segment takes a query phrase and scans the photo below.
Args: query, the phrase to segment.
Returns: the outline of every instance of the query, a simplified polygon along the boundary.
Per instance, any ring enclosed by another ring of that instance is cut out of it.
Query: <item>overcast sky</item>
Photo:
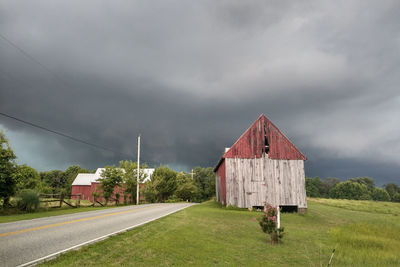
[[[137,134],[142,134],[142,160],[152,165],[167,164],[177,170],[189,170],[195,166],[215,166],[225,146],[229,148],[262,112],[279,127],[307,157],[306,176],[349,178],[359,176],[372,176],[379,185],[390,182],[400,183],[400,1],[390,1],[176,1],[9,1],[0,2],[0,34],[26,52],[29,57],[0,37],[0,112],[127,154],[132,154],[132,160],[136,160]],[[0,127],[9,139],[20,164],[25,163],[40,170],[63,169],[74,163],[90,169],[116,163],[126,157],[83,145],[0,116]]]

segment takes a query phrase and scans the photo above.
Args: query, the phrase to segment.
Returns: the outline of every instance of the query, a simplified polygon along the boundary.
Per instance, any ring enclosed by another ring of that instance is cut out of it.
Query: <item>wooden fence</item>
[[[51,208],[58,208],[62,207],[63,202],[64,203],[69,206],[73,208],[77,208],[80,207],[81,195],[82,194],[72,194],[68,195],[60,194],[41,194],[39,195],[40,201],[40,203],[55,203],[55,202],[59,205],[51,206]],[[104,204],[98,201],[97,200],[95,196],[94,200],[90,206],[95,206],[96,202],[97,203],[102,206],[104,206]],[[76,197],[75,201],[75,205],[71,202],[67,202],[66,199],[73,199],[71,198]]]
[[[51,207],[54,208],[58,208],[62,207],[63,202],[64,203],[73,208],[77,208],[80,206],[81,194],[72,194],[68,195],[60,194],[41,194],[39,195],[40,199],[40,203],[55,203],[53,202],[59,203],[58,205],[54,206]],[[75,205],[66,201],[66,199],[72,199],[72,197],[77,197],[75,203]]]

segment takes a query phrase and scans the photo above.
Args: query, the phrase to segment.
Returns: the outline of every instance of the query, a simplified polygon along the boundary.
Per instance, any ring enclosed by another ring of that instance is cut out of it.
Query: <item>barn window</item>
[[[291,213],[296,212],[298,212],[298,206],[296,205],[280,205],[279,207],[281,208],[281,212]]]
[[[267,155],[269,152],[269,144],[267,136],[265,136],[264,141],[264,147],[265,145],[264,150]]]

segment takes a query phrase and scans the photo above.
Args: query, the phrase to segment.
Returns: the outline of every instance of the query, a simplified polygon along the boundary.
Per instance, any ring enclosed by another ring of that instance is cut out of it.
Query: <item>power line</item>
[[[60,81],[65,85],[67,86],[66,82],[55,73],[49,68],[38,60],[32,56],[27,52],[23,49],[0,33],[0,38],[1,38],[21,53],[32,61],[40,66],[45,70],[55,77],[56,79]]]
[[[0,112],[0,115],[17,121],[42,130],[47,131],[60,136],[70,139],[76,142],[82,143],[87,145],[90,146],[117,154],[124,155],[124,156],[133,157],[132,155],[127,154],[120,152],[95,144],[86,141],[61,132],[55,131],[45,127],[26,121],[7,114]]]
[[[46,128],[36,124],[26,121],[4,113],[0,112],[0,115],[10,118],[33,127],[41,129],[75,141],[81,143],[100,149],[114,153],[130,157],[134,156],[127,154],[110,149],[99,145],[94,144],[66,134]],[[58,80],[66,87],[71,87],[66,81],[61,78],[49,68],[31,55],[23,49],[0,33],[0,37],[10,45],[25,56],[48,72]]]
[[[0,112],[0,115],[10,118],[33,127],[41,129],[75,141],[81,143],[100,149],[114,153],[130,157],[134,156],[127,154],[110,149],[99,145],[94,144],[66,134],[46,128],[36,124],[26,121],[4,113]],[[0,38],[5,41],[26,57],[35,63],[48,72],[63,84],[64,86],[69,87],[68,83],[61,78],[49,68],[31,55],[23,49],[0,33]]]

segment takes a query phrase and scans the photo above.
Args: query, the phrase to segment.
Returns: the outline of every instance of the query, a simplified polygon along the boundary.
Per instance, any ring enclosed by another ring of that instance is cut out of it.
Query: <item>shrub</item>
[[[372,194],[372,196],[373,200],[378,201],[390,201],[390,196],[387,191],[381,188],[375,188]]]
[[[400,193],[395,193],[391,199],[393,202],[400,202]]]
[[[195,184],[192,180],[190,180],[178,186],[174,194],[174,195],[183,200],[192,201],[193,201],[198,193],[198,189]]]
[[[335,185],[335,187],[330,191],[330,195],[332,198],[345,199],[365,200],[369,200],[371,199],[371,195],[366,185],[361,183],[355,182],[349,180],[345,182],[341,182]]]
[[[95,191],[93,192],[92,193],[93,199],[93,203],[97,202],[97,199],[101,196],[100,192],[96,191]]]
[[[115,196],[115,204],[118,205],[119,203],[120,194],[118,193],[116,193]]]
[[[263,232],[269,235],[270,235],[271,240],[271,244],[276,244],[283,236],[284,229],[283,227],[279,228],[277,226],[277,216],[278,212],[277,207],[267,204],[265,208],[265,214],[264,214],[259,222],[261,228]]]
[[[183,200],[177,196],[176,195],[172,195],[172,196],[168,198],[165,202],[168,203],[173,203],[182,202]]]
[[[40,203],[39,195],[36,191],[29,189],[25,189],[20,192],[19,197],[18,204],[18,208],[23,211],[32,212],[36,211],[39,207]]]

